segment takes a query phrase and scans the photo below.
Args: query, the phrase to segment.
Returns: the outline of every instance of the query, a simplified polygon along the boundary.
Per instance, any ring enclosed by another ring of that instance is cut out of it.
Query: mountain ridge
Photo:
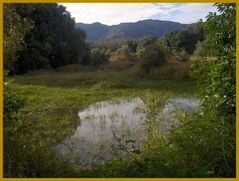
[[[183,28],[189,25],[190,24],[184,24],[176,22],[170,21],[158,20],[148,19],[146,20],[142,20],[135,22],[125,22],[115,25],[106,25],[99,22],[96,22],[91,24],[81,23],[82,22],[76,23],[75,27],[81,29],[85,31],[87,35],[87,40],[91,41],[109,39],[113,39],[134,38],[139,38],[148,35],[157,36],[155,37],[160,37],[167,32],[170,31]]]

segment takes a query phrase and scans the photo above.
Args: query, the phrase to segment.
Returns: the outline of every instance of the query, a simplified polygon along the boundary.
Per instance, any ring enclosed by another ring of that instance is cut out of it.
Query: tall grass
[[[34,73],[7,78],[12,80],[11,85],[11,92],[17,93],[17,96],[24,100],[23,104],[14,114],[14,119],[8,120],[12,123],[4,126],[4,160],[4,176],[7,177],[231,177],[235,176],[235,125],[233,125],[233,117],[229,118],[220,117],[211,110],[201,110],[197,113],[193,115],[182,114],[179,118],[183,124],[179,127],[173,129],[167,134],[163,136],[157,133],[158,124],[155,124],[157,116],[163,104],[168,97],[177,96],[195,96],[197,93],[192,81],[164,80],[153,79],[148,77],[141,78],[127,71],[94,71],[90,70],[85,72],[80,71],[80,69],[74,68],[74,71],[56,72],[55,71]],[[107,100],[116,97],[134,97],[137,96],[143,97],[146,105],[147,119],[147,129],[151,135],[149,140],[141,145],[140,152],[135,153],[134,157],[123,157],[119,159],[114,159],[101,166],[85,168],[80,165],[71,164],[60,160],[56,156],[53,145],[59,143],[66,137],[73,134],[78,111],[83,109],[87,106],[98,101]],[[3,99],[7,100],[9,96],[5,94]],[[149,88],[151,93],[144,94]],[[8,94],[8,89],[3,91]],[[4,116],[7,113],[5,109]]]
[[[158,110],[161,106],[162,102],[148,93],[145,98],[144,97],[147,113],[147,128],[150,132],[150,139],[141,145],[140,153],[137,157],[137,161],[129,157],[116,160],[112,160],[94,171],[100,177],[165,177],[187,178],[196,177],[235,177],[235,126],[233,123],[234,118],[219,117],[212,110],[206,110],[206,112],[202,113],[202,109],[192,115],[182,112],[178,118],[182,124],[180,126],[173,128],[166,135],[162,135],[158,132],[159,128],[154,124],[157,120]]]

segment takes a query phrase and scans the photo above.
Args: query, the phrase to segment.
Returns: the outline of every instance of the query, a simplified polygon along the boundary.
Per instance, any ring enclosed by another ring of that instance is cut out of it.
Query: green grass
[[[198,93],[194,83],[187,78],[186,80],[164,80],[149,78],[141,78],[130,71],[97,70],[86,67],[72,65],[62,68],[56,71],[40,71],[12,77],[7,77],[4,81],[9,82],[7,86],[15,95],[24,101],[24,105],[18,112],[14,111],[11,114],[11,124],[4,125],[4,176],[7,177],[231,177],[235,175],[235,126],[233,123],[234,117],[226,118],[217,115],[211,110],[205,109],[194,115],[187,115],[179,118],[184,124],[178,128],[174,129],[163,137],[155,135],[145,143],[142,146],[140,154],[133,157],[125,157],[115,160],[109,160],[106,164],[99,167],[93,167],[87,168],[78,164],[71,164],[58,159],[53,146],[61,142],[65,138],[73,133],[76,128],[78,121],[77,113],[93,103],[104,100],[108,100],[120,97],[134,97],[139,96],[145,99],[145,103],[149,108],[147,114],[147,122],[153,123],[162,102],[158,104],[157,100],[161,101],[173,96],[192,97],[197,97]],[[7,103],[9,107],[16,104],[14,101]],[[155,128],[153,124],[149,127],[153,131]]]
[[[170,96],[196,96],[196,91],[192,82],[188,81],[182,82],[183,81],[165,80],[141,79],[132,76],[125,72],[91,72],[83,73],[85,72],[73,73],[59,73],[55,72],[34,74],[18,76],[12,78],[14,87],[18,93],[20,91],[26,102],[25,106],[22,110],[23,114],[29,115],[30,119],[34,119],[35,125],[47,124],[42,121],[43,116],[48,125],[51,124],[53,129],[59,129],[59,122],[63,124],[73,124],[72,119],[76,117],[78,111],[83,109],[87,106],[98,101],[106,100],[117,97],[131,97],[142,96],[146,90],[151,90],[152,94],[158,97],[163,96],[165,97]],[[44,128],[39,131],[43,132]],[[46,131],[49,129],[46,126]]]
[[[23,98],[26,99],[26,103],[24,107],[21,111],[24,115],[29,117],[30,120],[34,120],[35,126],[37,131],[43,124],[45,128],[38,130],[42,133],[54,139],[58,137],[54,135],[47,135],[50,133],[43,133],[46,132],[54,133],[58,129],[64,128],[65,124],[69,126],[75,123],[72,121],[76,118],[77,112],[83,109],[87,106],[98,101],[106,100],[117,97],[131,97],[142,96],[146,90],[151,90],[152,94],[159,97],[162,96],[196,96],[197,94],[196,90],[192,82],[188,81],[182,82],[183,81],[165,80],[140,79],[131,75],[126,72],[106,72],[103,71],[99,72],[86,72],[63,73],[53,72],[34,74],[30,74],[12,77],[10,79],[16,92],[20,92]],[[46,125],[49,125],[50,129]],[[61,138],[65,136],[64,134]]]
[[[210,129],[214,126],[217,125],[213,119],[217,119],[215,115],[211,116],[207,123],[204,119],[198,115],[186,119],[192,120],[186,126],[174,131],[169,138],[169,143],[160,137],[155,137],[145,144],[141,154],[137,156],[138,160],[126,157],[119,160],[111,160],[106,164],[98,168],[93,167],[86,169],[80,165],[74,165],[61,161],[57,159],[54,151],[53,146],[60,142],[65,138],[73,133],[78,120],[77,113],[91,104],[99,101],[112,99],[118,97],[145,97],[145,93],[150,92],[150,96],[151,101],[163,99],[176,96],[190,97],[194,97],[198,96],[197,90],[193,82],[189,80],[163,80],[144,78],[140,78],[132,74],[128,71],[99,71],[88,69],[88,71],[79,71],[83,68],[76,67],[74,71],[69,71],[67,66],[63,71],[44,71],[31,73],[7,78],[10,87],[15,92],[24,100],[24,105],[17,114],[16,123],[13,123],[8,134],[9,139],[5,141],[5,150],[15,162],[9,164],[9,159],[5,154],[4,177],[204,177],[216,175],[213,165],[210,169],[207,165],[212,159],[220,154],[221,149],[215,148],[214,140],[219,146],[220,140],[220,129]],[[195,142],[195,138],[206,140],[202,147]],[[198,127],[197,132],[192,132],[192,127]],[[172,149],[169,145],[170,142],[175,145]],[[209,153],[205,159],[202,158]],[[191,135],[196,136],[191,139]],[[212,138],[211,134],[215,134]],[[187,156],[191,154],[191,158]]]
[[[82,110],[89,105],[98,101],[107,100],[118,97],[130,97],[143,96],[146,91],[150,90],[151,94],[156,97],[187,96],[185,97],[197,96],[197,91],[192,81],[160,80],[145,78],[139,78],[129,71],[122,71],[118,72],[110,71],[97,71],[89,69],[86,71],[79,71],[83,68],[74,68],[78,71],[69,71],[69,67],[62,71],[44,71],[31,73],[23,75],[6,78],[14,92],[17,92],[25,101],[24,107],[18,113],[21,124],[17,125],[17,134],[12,137],[18,141],[13,147],[15,159],[18,163],[14,166],[14,171],[10,170],[5,167],[5,176],[10,177],[56,177],[89,176],[93,176],[90,170],[84,171],[83,167],[76,168],[69,165],[56,159],[52,145],[59,143],[66,137],[73,133],[78,120],[77,115],[78,111]],[[22,148],[27,146],[27,151]]]
[[[79,88],[91,88],[98,85],[98,84],[102,84],[102,88],[106,88],[111,90],[114,89],[142,89],[140,90],[149,89],[163,91],[175,92],[175,94],[197,94],[195,87],[192,81],[188,80],[158,80],[154,78],[141,78],[129,71],[119,71],[121,72],[113,71],[106,71],[101,70],[97,71],[93,71],[81,72],[83,71],[75,72],[59,72],[51,71],[42,73],[42,72],[17,76],[13,78],[16,83],[27,85],[37,85],[49,87]]]

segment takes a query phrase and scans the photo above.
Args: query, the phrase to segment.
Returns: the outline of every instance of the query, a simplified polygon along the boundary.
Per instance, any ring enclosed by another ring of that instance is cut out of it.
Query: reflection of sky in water
[[[102,163],[112,155],[116,156],[118,148],[115,140],[112,133],[114,133],[121,138],[123,144],[127,140],[136,140],[134,144],[138,149],[140,142],[146,139],[146,133],[144,127],[144,119],[146,114],[136,108],[144,108],[144,103],[139,97],[128,100],[126,99],[111,101],[103,101],[92,105],[83,111],[78,113],[80,124],[73,135],[65,139],[63,143],[56,146],[59,154],[64,156],[67,160],[75,162],[81,162],[86,165],[89,164],[98,164]],[[186,110],[194,110],[198,108],[200,102],[196,99],[189,99],[177,97],[176,98],[170,99],[168,104],[165,105],[162,110],[160,116],[160,120],[166,120],[159,123],[160,132],[165,133],[172,125],[177,123],[177,119],[173,118],[176,116],[175,110],[178,108]],[[128,147],[133,146],[129,144]]]

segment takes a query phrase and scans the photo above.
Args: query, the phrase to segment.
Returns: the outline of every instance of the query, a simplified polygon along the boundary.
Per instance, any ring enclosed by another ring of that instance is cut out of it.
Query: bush
[[[180,62],[180,63],[173,61],[168,61],[164,63],[159,67],[155,67],[151,68],[150,73],[149,71],[149,76],[153,78],[162,79],[180,80],[190,80],[190,78],[188,72],[188,71],[190,68],[191,63],[189,62]]]
[[[173,58],[175,60],[181,62],[185,62],[189,60],[189,54],[184,50],[181,51],[177,53],[174,53]]]
[[[122,54],[129,54],[130,52],[130,50],[128,46],[126,45],[121,45],[123,46],[119,49],[118,49],[116,53],[119,55]]]
[[[15,168],[16,170],[16,161],[14,152],[16,152],[16,138],[18,131],[19,127],[21,127],[21,121],[18,114],[19,110],[23,107],[24,103],[24,99],[17,93],[13,89],[10,82],[5,82],[4,84],[4,88],[3,97],[4,95],[3,102],[3,117],[4,137],[4,146],[3,144],[4,150],[4,172],[6,176],[12,176],[12,173]]]
[[[213,56],[215,59],[205,60],[207,58],[202,57],[200,61],[195,62],[193,66],[193,76],[198,82],[200,86],[202,94],[203,103],[204,107],[212,109],[216,109],[219,114],[224,115],[235,114],[236,110],[236,24],[235,26],[236,9],[235,4],[229,4],[216,4],[218,10],[221,14],[218,15],[213,13],[209,14],[207,21],[205,23],[204,27],[206,34],[206,47],[208,56]]]
[[[4,96],[3,103],[3,115],[4,125],[7,125],[14,122],[11,121],[14,121],[14,116],[23,105],[24,101],[20,96],[20,95],[13,90],[10,84],[12,83],[8,82],[5,82],[4,85],[4,92],[3,98]]]
[[[95,67],[99,67],[108,63],[108,58],[109,54],[107,57],[105,50],[104,49],[100,49],[96,48],[97,49],[92,49],[91,54],[90,65],[91,65]]]
[[[163,62],[166,60],[167,54],[164,48],[165,47],[159,46],[152,45],[152,46],[147,47],[145,51],[141,57],[140,60],[140,65],[142,72],[148,74],[149,72],[151,67],[159,66]]]
[[[204,56],[206,51],[205,46],[206,42],[204,41],[198,41],[196,45],[196,49],[195,49],[193,54],[196,56]]]
[[[210,13],[204,25],[204,29],[206,33],[206,38],[204,46],[205,53],[203,55],[198,61],[195,61],[192,67],[192,76],[196,79],[201,90],[201,98],[203,114],[204,116],[201,122],[207,123],[208,121],[212,120],[214,125],[209,131],[217,131],[208,135],[208,139],[210,139],[210,135],[215,138],[213,144],[217,145],[219,146],[214,146],[210,153],[208,153],[207,157],[213,153],[215,159],[209,164],[213,167],[212,171],[215,176],[226,177],[235,177],[235,160],[236,156],[235,149],[235,140],[236,136],[235,132],[236,98],[236,19],[236,4],[224,3],[220,4],[215,4],[220,14]],[[211,120],[211,115],[213,116]]]
[[[169,164],[172,168],[176,167],[175,171],[175,175],[178,175],[180,177],[235,177],[235,128],[232,123],[234,119],[233,117],[219,117],[213,110],[204,110],[197,113],[191,116],[187,115],[183,118],[181,118],[181,123],[182,121],[184,125],[171,131],[166,144],[164,150],[168,156],[169,160],[167,160]]]

